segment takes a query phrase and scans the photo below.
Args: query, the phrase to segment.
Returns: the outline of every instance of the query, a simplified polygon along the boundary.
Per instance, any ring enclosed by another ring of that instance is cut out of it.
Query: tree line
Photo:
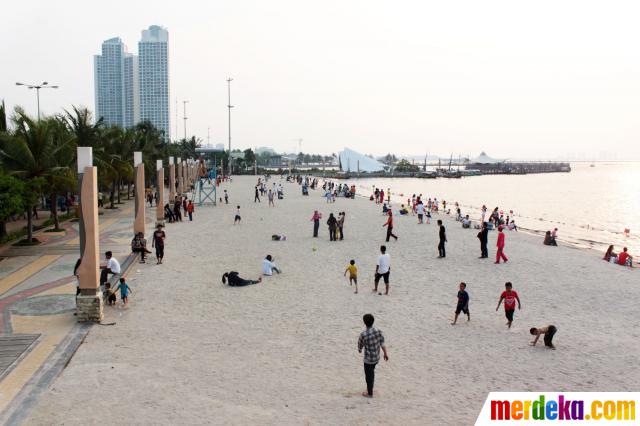
[[[148,122],[142,122],[132,128],[125,129],[115,126],[106,126],[102,119],[94,120],[91,112],[85,108],[73,107],[60,113],[38,119],[30,116],[21,108],[17,106],[9,117],[3,101],[0,105],[0,238],[6,237],[6,222],[26,212],[27,220],[27,243],[34,243],[32,213],[45,197],[50,206],[54,229],[60,229],[58,198],[77,191],[77,146],[92,147],[94,164],[98,169],[98,186],[100,191],[109,193],[109,207],[113,208],[115,203],[120,201],[120,189],[127,187],[129,191],[134,181],[133,152],[142,151],[145,169],[146,186],[156,179],[156,160],[161,159],[168,166],[168,157],[196,158],[196,149],[201,143],[194,137],[166,144],[164,134]],[[226,153],[221,153],[222,159],[226,161]]]

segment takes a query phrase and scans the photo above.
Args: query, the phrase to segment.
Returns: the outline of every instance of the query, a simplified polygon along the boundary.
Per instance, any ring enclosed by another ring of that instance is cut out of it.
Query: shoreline
[[[640,372],[627,368],[640,362],[636,349],[640,319],[633,314],[640,291],[632,271],[604,263],[582,250],[550,249],[529,233],[507,233],[507,264],[493,265],[493,259],[478,260],[479,246],[474,230],[462,229],[449,215],[435,214],[433,226],[417,224],[415,216],[394,217],[399,240],[386,243],[392,264],[390,295],[382,297],[371,291],[379,246],[385,244],[384,217],[364,197],[327,204],[318,189],[303,197],[297,184],[282,182],[286,196],[273,207],[253,202],[254,178],[235,178],[221,187],[229,190],[230,204],[196,209],[194,221],[168,225],[163,265],[139,264],[127,280],[133,291],[128,309],[106,307],[116,326],[94,327],[53,386],[45,390],[26,422],[30,424],[81,424],[112,408],[113,400],[94,397],[107,391],[128,401],[127,416],[114,418],[114,423],[195,424],[207,421],[218,424],[473,424],[489,391],[535,391],[541,388],[568,391],[632,391],[640,380]],[[364,313],[372,313],[387,342],[390,360],[377,365],[374,399],[360,397],[365,385],[357,341]],[[311,216],[315,209],[324,215],[346,211],[345,241],[330,242],[324,220],[318,238],[313,238]],[[283,273],[263,278],[261,284],[230,288],[219,283],[222,273],[232,270],[249,280],[257,278],[265,255],[270,253]],[[512,328],[506,329],[504,312],[494,309],[506,281],[512,281],[523,303]],[[468,283],[472,321],[451,326],[459,281]],[[555,351],[529,345],[529,327],[556,324]],[[448,240],[446,259],[437,259],[438,217],[446,223]],[[351,258],[359,268],[359,291],[357,295],[342,273]],[[233,226],[236,205],[242,205],[242,224]],[[495,233],[489,236],[489,257],[495,256]],[[286,241],[271,241],[272,234],[286,234]]]

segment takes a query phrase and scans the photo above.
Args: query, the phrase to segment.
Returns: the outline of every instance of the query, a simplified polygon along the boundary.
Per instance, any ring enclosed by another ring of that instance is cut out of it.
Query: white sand
[[[107,308],[117,326],[95,326],[64,372],[40,400],[28,423],[33,424],[205,424],[473,424],[489,391],[637,391],[640,375],[638,300],[640,292],[637,270],[606,264],[596,252],[543,246],[539,238],[508,231],[507,237],[508,264],[494,265],[492,259],[480,260],[476,230],[462,230],[457,222],[445,219],[449,241],[446,260],[436,259],[437,225],[417,225],[415,216],[396,218],[396,233],[401,238],[388,244],[392,260],[392,289],[389,297],[372,294],[372,278],[379,245],[384,242],[383,218],[375,204],[363,199],[343,200],[327,206],[317,190],[302,198],[297,184],[284,184],[287,197],[273,208],[252,203],[255,177],[244,177],[227,186],[232,205],[197,209],[194,223],[169,224],[165,265],[143,264],[130,280],[133,293],[129,310]],[[371,401],[360,396],[365,387],[361,355],[355,349],[363,314],[371,312],[386,337],[391,360],[377,366],[375,396]],[[244,278],[257,278],[263,257],[270,252],[285,273],[264,279],[263,284],[230,289],[219,282],[223,271],[238,270]],[[318,207],[327,219],[329,212],[347,211],[344,242],[329,242],[324,220],[319,239],[312,239],[311,213]],[[507,280],[511,280],[523,303],[511,330],[506,330],[503,309],[495,313],[496,302]],[[467,281],[472,319],[451,327],[458,282]],[[529,327],[556,324],[556,351],[530,346]],[[342,274],[350,258],[355,258],[360,270],[361,294],[355,295]],[[232,226],[236,203],[242,204],[242,226]],[[271,234],[286,233],[287,242],[271,242]],[[495,232],[490,235],[490,258],[495,255]]]

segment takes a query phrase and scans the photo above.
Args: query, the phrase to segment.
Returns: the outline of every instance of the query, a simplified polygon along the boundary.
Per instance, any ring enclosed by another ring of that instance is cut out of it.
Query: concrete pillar
[[[134,163],[136,180],[135,183],[135,205],[134,228],[133,227],[134,235],[140,232],[144,234],[145,230],[145,186],[144,165],[142,161],[142,152],[134,152]]]
[[[177,189],[178,194],[182,194],[182,193],[184,189],[183,185],[182,170],[182,161],[180,157],[178,157],[177,160],[177,171],[178,187],[178,191]]]
[[[80,178],[80,217],[79,224],[81,253],[80,251],[81,264],[78,269],[78,274],[80,293],[76,299],[76,310],[78,322],[92,321],[99,322],[103,319],[103,301],[102,294],[99,288],[99,228],[97,198],[97,168],[92,165],[92,147],[77,147],[78,171]]]
[[[169,160],[169,194],[170,200],[169,202],[171,206],[172,209],[175,198],[175,192],[176,188],[175,183],[175,170],[174,157],[170,155]]]
[[[157,182],[158,200],[156,212],[156,216],[157,224],[164,224],[164,203],[165,205],[164,196],[164,176],[163,161],[158,159],[156,163],[157,175]]]

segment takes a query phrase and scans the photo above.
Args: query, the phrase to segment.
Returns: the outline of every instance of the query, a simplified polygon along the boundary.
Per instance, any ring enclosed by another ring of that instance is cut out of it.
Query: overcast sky
[[[0,95],[10,108],[20,104],[36,115],[35,93],[14,85],[17,80],[33,83],[45,80],[61,88],[41,92],[41,107],[44,113],[55,113],[74,104],[94,108],[93,54],[99,54],[102,41],[118,35],[136,55],[141,30],[155,23],[169,30],[172,134],[175,130],[175,100],[180,101],[178,131],[183,135],[182,100],[187,100],[187,131],[205,140],[210,127],[212,143],[227,142],[226,77],[232,76],[232,148],[267,146],[293,152],[301,138],[304,152],[331,153],[347,146],[365,153],[476,155],[482,150],[495,157],[537,157],[579,156],[589,159],[610,156],[640,159],[640,7],[637,1],[543,1],[373,1],[234,0],[210,2],[190,1],[30,1],[3,2],[0,30]]]

